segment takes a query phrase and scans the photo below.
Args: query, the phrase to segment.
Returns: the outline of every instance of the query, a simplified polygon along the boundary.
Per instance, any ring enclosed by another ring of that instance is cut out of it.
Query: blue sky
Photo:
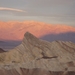
[[[31,20],[46,22],[52,24],[65,24],[73,26],[75,25],[75,0],[0,0],[0,20],[3,21],[20,20],[18,21]]]

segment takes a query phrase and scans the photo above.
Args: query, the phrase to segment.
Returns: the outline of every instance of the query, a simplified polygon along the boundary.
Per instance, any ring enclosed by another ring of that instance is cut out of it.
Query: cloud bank
[[[1,7],[0,6],[0,11],[4,11],[2,10],[6,11],[10,11],[21,12],[26,12],[26,11],[18,9],[13,8]]]

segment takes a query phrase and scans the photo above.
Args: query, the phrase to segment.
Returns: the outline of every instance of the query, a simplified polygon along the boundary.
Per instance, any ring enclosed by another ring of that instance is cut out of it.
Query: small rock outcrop
[[[57,41],[50,42],[44,41],[39,39],[30,33],[28,32],[26,33],[25,33],[22,43],[23,44],[21,44],[13,49],[14,50],[7,51],[9,52],[1,53],[0,56],[0,68],[8,74],[9,69],[10,70],[14,70],[12,71],[11,72],[15,71],[13,72],[16,72],[12,74],[19,75],[42,75],[40,74],[46,75],[75,75],[75,44],[71,42]],[[1,72],[3,72],[1,71],[0,70],[0,74],[2,74]],[[15,74],[15,73],[19,73],[20,74]],[[9,75],[11,75],[10,73]],[[45,71],[45,74],[44,73]],[[6,74],[3,74],[4,75]]]
[[[0,49],[0,53],[1,53],[5,52],[1,47]]]

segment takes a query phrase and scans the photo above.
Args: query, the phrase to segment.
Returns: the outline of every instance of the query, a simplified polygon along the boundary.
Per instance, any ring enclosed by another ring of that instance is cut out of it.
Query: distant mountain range
[[[0,41],[0,43],[4,43],[4,41]]]
[[[21,41],[0,41],[0,48],[1,48],[7,51],[8,50],[12,49],[21,43]]]
[[[24,33],[28,31],[35,35],[36,36],[45,40],[51,41],[55,40],[59,40],[70,41],[75,42],[75,27],[73,27],[65,25],[56,25],[43,23],[43,22],[29,21],[20,22],[16,21],[4,22],[0,21],[0,40],[22,40]]]

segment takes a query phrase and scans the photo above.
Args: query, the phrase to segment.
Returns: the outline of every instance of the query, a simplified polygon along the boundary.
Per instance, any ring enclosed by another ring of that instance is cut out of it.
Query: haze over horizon
[[[75,9],[74,11],[75,7],[75,0],[17,0],[19,1],[15,0],[0,0],[0,21],[17,21],[15,20],[19,21],[30,20],[43,22],[51,24],[63,24],[73,26],[75,26]]]

